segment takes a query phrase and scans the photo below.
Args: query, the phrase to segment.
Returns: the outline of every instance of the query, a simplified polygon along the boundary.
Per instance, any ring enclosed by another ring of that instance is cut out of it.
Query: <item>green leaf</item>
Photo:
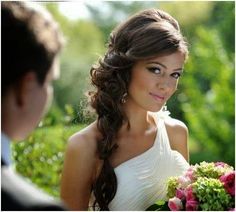
[[[168,206],[168,202],[163,200],[158,200],[157,202],[146,209],[146,211],[170,211],[169,207]]]

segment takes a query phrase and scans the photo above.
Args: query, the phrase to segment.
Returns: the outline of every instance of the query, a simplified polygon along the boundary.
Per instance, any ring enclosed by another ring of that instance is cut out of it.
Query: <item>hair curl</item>
[[[154,9],[149,9],[136,14],[120,25],[111,33],[108,45],[108,49],[103,58],[99,60],[98,65],[92,67],[90,71],[92,84],[97,90],[93,92],[90,92],[91,106],[95,109],[98,116],[97,121],[97,127],[103,138],[98,141],[97,150],[100,158],[104,162],[100,174],[93,185],[93,190],[95,197],[95,201],[93,205],[95,210],[97,204],[101,210],[109,210],[108,205],[114,197],[117,189],[117,181],[114,169],[111,165],[109,159],[111,155],[118,146],[115,142],[117,133],[125,121],[129,123],[123,110],[122,101],[123,94],[127,93],[131,76],[131,70],[136,61],[147,58],[157,56],[170,54],[179,51],[183,52],[187,57],[188,52],[186,43],[180,31],[178,22],[168,14],[160,10]]]

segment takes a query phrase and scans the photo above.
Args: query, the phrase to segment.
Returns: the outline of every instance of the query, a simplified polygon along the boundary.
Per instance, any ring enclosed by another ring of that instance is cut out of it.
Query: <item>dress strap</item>
[[[155,122],[158,128],[159,125],[162,125],[164,121],[168,118],[170,118],[170,113],[166,108],[166,106],[164,106],[163,109],[159,110],[161,111],[155,112],[148,112],[154,119]]]
[[[169,115],[170,115],[170,112],[167,110],[161,110],[157,112],[149,112],[152,116],[154,118],[155,124],[156,122],[158,133],[157,131],[158,136],[158,140],[157,144],[163,149],[166,149],[168,152],[171,148],[170,149],[169,138],[167,132],[165,124],[165,120],[171,118]]]

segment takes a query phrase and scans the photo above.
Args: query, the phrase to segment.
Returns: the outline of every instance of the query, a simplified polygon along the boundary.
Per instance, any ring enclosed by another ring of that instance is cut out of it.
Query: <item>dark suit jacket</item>
[[[3,161],[1,161],[1,210],[8,211],[14,210],[15,211],[19,211],[23,210],[25,211],[29,210],[32,211],[36,210],[45,211],[59,211],[66,210],[65,206],[60,202],[53,199],[48,195],[39,190],[32,184],[28,182],[22,177],[15,173],[12,169],[5,165]]]

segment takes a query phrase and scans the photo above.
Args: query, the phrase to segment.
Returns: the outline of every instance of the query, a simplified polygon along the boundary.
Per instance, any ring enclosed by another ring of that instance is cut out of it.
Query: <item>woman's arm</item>
[[[189,162],[189,157],[188,138],[188,129],[186,125],[182,122],[178,120],[172,118],[165,122],[168,135],[170,143],[170,145],[172,149],[177,151],[182,154],[185,159]]]
[[[94,152],[95,152],[95,148],[90,139],[90,141],[82,134],[78,133],[70,138],[66,149],[64,165],[62,174],[61,185],[61,198],[67,205],[71,210],[87,210],[91,193],[91,189],[93,181],[96,168],[96,160]]]

